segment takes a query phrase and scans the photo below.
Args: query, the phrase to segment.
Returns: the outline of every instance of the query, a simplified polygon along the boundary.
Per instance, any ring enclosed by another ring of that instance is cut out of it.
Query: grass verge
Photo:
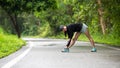
[[[120,38],[116,38],[108,35],[106,36],[107,35],[104,36],[100,34],[96,34],[98,35],[92,35],[92,37],[96,43],[100,43],[110,45],[111,46],[120,47]],[[79,40],[85,41],[89,41],[87,37],[85,35],[81,35],[79,38]]]
[[[2,58],[9,55],[14,52],[21,48],[24,44],[25,46],[25,41],[21,40],[23,39],[18,39],[16,36],[12,35],[8,35],[1,33],[0,34],[0,58]]]

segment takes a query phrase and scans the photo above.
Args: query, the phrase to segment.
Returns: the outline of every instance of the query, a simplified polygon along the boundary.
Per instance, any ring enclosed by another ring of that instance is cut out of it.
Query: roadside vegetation
[[[24,45],[25,45],[25,41],[22,40],[17,38],[16,36],[12,35],[10,35],[4,32],[1,28],[0,26],[0,58],[2,58],[9,55],[14,52],[18,50]]]

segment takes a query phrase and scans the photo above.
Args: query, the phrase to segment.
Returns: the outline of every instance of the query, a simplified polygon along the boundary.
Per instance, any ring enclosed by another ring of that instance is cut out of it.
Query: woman
[[[94,41],[90,35],[89,33],[88,26],[86,24],[82,23],[73,23],[75,24],[70,24],[66,26],[62,25],[60,27],[60,31],[63,31],[66,37],[66,35],[68,35],[69,40],[66,46],[66,48],[63,48],[65,49],[61,52],[69,52],[69,48],[71,48],[74,44],[76,40],[77,40],[81,33],[84,33],[90,41],[92,46],[94,47],[92,48],[91,52],[96,52],[97,50],[95,47]],[[74,36],[74,37],[73,38],[73,36]]]

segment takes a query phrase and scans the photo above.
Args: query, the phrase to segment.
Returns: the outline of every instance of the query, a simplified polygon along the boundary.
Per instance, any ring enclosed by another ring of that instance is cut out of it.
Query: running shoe
[[[69,52],[69,48],[63,48],[65,49],[61,52]]]
[[[96,48],[92,48],[91,52],[96,52],[98,50]]]

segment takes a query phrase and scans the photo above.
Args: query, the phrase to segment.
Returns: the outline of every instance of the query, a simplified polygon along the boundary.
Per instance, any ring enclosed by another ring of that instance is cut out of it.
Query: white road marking
[[[25,50],[22,54],[17,57],[9,62],[3,66],[1,67],[4,68],[10,68],[19,61],[32,49],[33,43],[32,42],[28,42],[28,44],[29,48]]]

